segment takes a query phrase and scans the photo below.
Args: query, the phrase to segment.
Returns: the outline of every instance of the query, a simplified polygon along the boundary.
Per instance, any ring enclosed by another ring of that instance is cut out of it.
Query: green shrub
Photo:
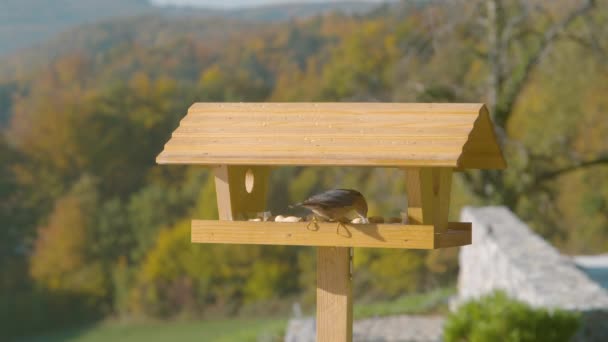
[[[159,233],[155,245],[147,253],[136,277],[135,286],[129,294],[129,306],[134,313],[142,313],[150,316],[168,318],[183,315],[192,315],[218,313],[234,313],[241,305],[293,295],[298,291],[297,275],[299,269],[289,266],[296,264],[297,249],[287,246],[242,246],[238,247],[216,244],[191,244],[190,239],[190,221],[179,221],[174,227],[164,229]]]
[[[101,310],[91,310],[91,298],[84,294],[76,294],[72,292],[60,290],[25,289],[25,290],[12,293],[0,293],[0,341],[10,341],[15,338],[51,331],[56,331],[80,325],[92,323],[101,318]]]
[[[504,292],[499,291],[475,301],[471,301],[463,305],[455,312],[449,315],[444,330],[444,341],[523,341],[570,341],[579,327],[579,314],[557,310],[535,309],[524,303],[508,298]]]

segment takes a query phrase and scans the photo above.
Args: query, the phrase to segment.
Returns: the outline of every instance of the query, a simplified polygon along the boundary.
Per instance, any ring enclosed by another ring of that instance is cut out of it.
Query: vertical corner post
[[[429,224],[434,225],[437,232],[444,232],[447,228],[452,180],[453,168],[443,168],[433,167],[431,168],[410,168],[406,169],[406,176],[407,198],[408,206],[407,211],[410,222],[414,224]]]
[[[264,211],[266,207],[266,199],[268,188],[268,181],[270,172],[270,168],[266,166],[247,166],[219,165],[214,168],[215,183],[217,199],[218,212],[220,220],[233,220],[246,219],[248,215]],[[248,178],[248,185],[246,185],[246,178]]]

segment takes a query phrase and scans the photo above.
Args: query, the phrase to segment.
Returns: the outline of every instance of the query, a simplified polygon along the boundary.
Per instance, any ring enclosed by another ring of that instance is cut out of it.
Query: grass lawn
[[[379,301],[368,303],[354,303],[353,311],[354,319],[359,319],[378,316],[384,316],[410,314],[420,314],[443,313],[448,310],[448,299],[457,292],[454,287],[437,289],[429,292],[403,296],[391,301]]]
[[[118,342],[144,341],[148,342],[173,341],[187,342],[192,341],[211,341],[224,342],[233,341],[237,342],[256,341],[272,342],[281,340],[286,327],[287,319],[273,318],[235,318],[200,321],[183,321],[148,323],[128,323],[110,322],[84,328],[64,331],[60,333],[24,339],[21,342],[57,342],[61,341],[86,342],[103,342],[107,341]],[[370,303],[354,303],[354,319],[360,319],[369,317],[405,314],[423,314],[443,312],[447,310],[447,299],[456,292],[454,288],[444,288],[425,293],[404,296],[390,301],[378,301]]]
[[[87,328],[67,331],[55,334],[25,339],[20,341],[27,342],[55,342],[64,341],[87,342],[119,342],[144,341],[148,342],[173,341],[187,342],[192,341],[216,341],[220,342],[235,341],[280,341],[286,325],[287,319],[278,319],[264,318],[262,319],[236,319],[182,322],[136,323],[106,323]]]

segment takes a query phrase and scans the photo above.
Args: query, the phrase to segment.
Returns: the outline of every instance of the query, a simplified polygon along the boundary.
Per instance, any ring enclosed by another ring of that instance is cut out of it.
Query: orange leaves
[[[39,228],[39,232],[30,261],[30,273],[35,282],[43,288],[50,290],[83,293],[102,298],[107,292],[99,262],[90,259],[88,251],[91,242],[88,234],[92,221],[92,210],[96,201],[94,195],[87,191],[90,180],[84,179],[71,193],[58,200],[47,224]]]

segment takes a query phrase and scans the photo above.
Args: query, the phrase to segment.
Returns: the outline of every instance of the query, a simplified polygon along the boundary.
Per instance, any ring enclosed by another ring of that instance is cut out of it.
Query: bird
[[[358,191],[350,189],[333,189],[313,196],[299,203],[295,204],[289,207],[303,207],[309,209],[314,213],[313,219],[316,223],[316,217],[318,216],[328,220],[338,222],[338,229],[345,222],[350,222],[350,219],[357,217],[361,218],[363,223],[369,223],[367,216],[368,207],[365,197]]]

